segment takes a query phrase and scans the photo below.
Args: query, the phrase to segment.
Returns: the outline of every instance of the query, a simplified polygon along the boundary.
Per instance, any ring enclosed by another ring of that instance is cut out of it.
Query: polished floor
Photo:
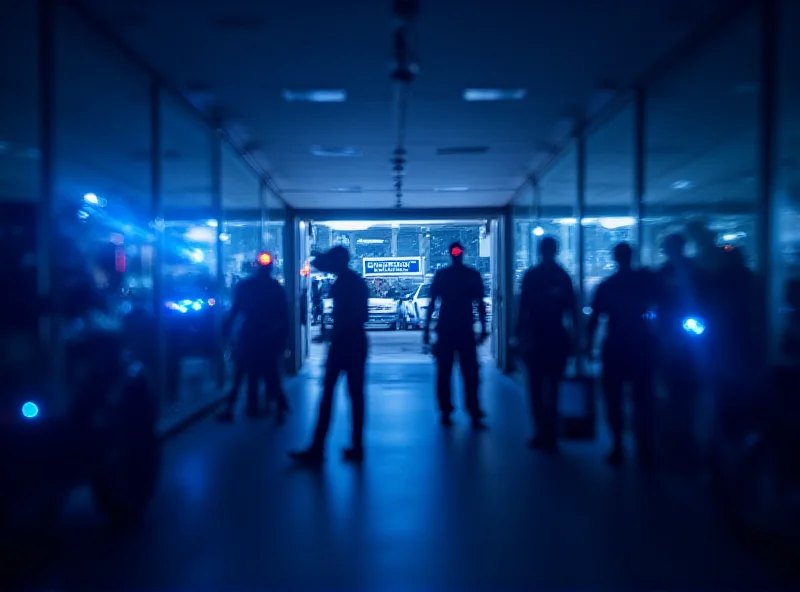
[[[299,591],[326,590],[370,591],[584,589],[629,590],[798,589],[798,580],[767,557],[758,557],[730,537],[702,497],[667,477],[640,475],[633,467],[614,471],[602,464],[603,448],[595,444],[566,444],[560,457],[546,458],[527,450],[528,418],[522,392],[515,382],[485,367],[483,393],[490,429],[475,434],[462,414],[451,429],[439,427],[434,412],[431,363],[384,363],[369,365],[367,458],[362,468],[345,465],[338,459],[339,448],[348,443],[348,398],[339,396],[327,464],[319,471],[295,469],[287,462],[286,451],[306,444],[316,410],[320,372],[313,370],[289,382],[294,411],[287,425],[279,429],[264,419],[219,426],[212,418],[196,424],[167,443],[162,483],[146,522],[134,534],[116,535],[103,529],[84,494],[76,496],[56,558],[42,563],[28,575],[36,590],[80,591],[95,590],[276,590]]]

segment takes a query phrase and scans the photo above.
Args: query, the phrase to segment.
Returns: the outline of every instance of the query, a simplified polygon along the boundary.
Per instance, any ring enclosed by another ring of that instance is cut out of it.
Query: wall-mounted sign
[[[423,275],[422,262],[420,257],[367,257],[363,259],[363,277],[385,277],[415,275]]]

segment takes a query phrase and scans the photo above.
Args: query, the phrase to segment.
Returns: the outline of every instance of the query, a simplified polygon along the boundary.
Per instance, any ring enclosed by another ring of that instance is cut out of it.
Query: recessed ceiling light
[[[362,153],[356,147],[350,146],[334,147],[312,146],[310,150],[314,156],[327,157],[354,157],[361,156]]]
[[[692,183],[687,180],[679,180],[672,183],[672,188],[675,190],[684,190],[692,188]]]
[[[440,192],[464,192],[469,191],[469,187],[465,186],[436,186],[433,191]]]
[[[485,101],[502,101],[521,100],[525,98],[527,94],[527,89],[477,89],[473,88],[463,90],[463,99],[470,102]]]
[[[283,98],[288,102],[304,102],[327,103],[334,103],[345,102],[347,99],[347,92],[344,90],[322,90],[300,91],[285,90],[282,93]]]
[[[360,193],[363,189],[359,186],[345,186],[341,187],[332,187],[328,190],[331,192],[342,193]]]

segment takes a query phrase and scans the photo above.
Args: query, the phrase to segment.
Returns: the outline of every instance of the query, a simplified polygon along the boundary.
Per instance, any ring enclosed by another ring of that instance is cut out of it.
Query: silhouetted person
[[[235,349],[235,358],[237,366],[234,387],[228,399],[227,408],[220,419],[231,419],[239,387],[243,378],[247,376],[247,415],[252,416],[258,415],[258,391],[261,379],[265,383],[267,410],[271,399],[275,399],[277,403],[277,422],[282,424],[289,407],[281,382],[281,366],[289,335],[289,311],[287,295],[282,285],[272,277],[273,269],[273,257],[268,253],[262,253],[258,256],[255,274],[237,283],[232,308],[224,323],[223,334],[229,335],[234,322],[241,316],[241,323]]]
[[[781,340],[781,353],[787,361],[795,365],[800,366],[800,278],[792,278],[786,282],[784,294],[784,298],[785,304],[788,310],[787,320]]]
[[[320,404],[318,421],[311,446],[304,451],[289,453],[293,459],[306,464],[319,464],[324,458],[325,443],[331,420],[335,387],[341,373],[346,373],[352,409],[352,447],[344,450],[345,461],[359,462],[364,459],[363,436],[365,416],[365,370],[368,348],[365,326],[368,320],[369,289],[362,277],[349,268],[349,253],[344,247],[336,246],[326,253],[318,255],[311,264],[321,271],[334,274],[338,277],[330,289],[330,296],[333,300],[333,323],[323,385],[323,395]]]
[[[592,311],[587,328],[587,346],[591,352],[599,321],[603,315],[607,320],[607,329],[602,351],[602,381],[607,410],[608,420],[613,439],[613,447],[607,459],[611,465],[620,465],[624,459],[623,435],[624,431],[623,391],[626,383],[630,384],[634,414],[634,431],[639,462],[649,465],[652,461],[653,446],[654,380],[654,354],[653,337],[647,321],[647,315],[655,299],[654,278],[649,272],[632,268],[632,248],[626,243],[619,243],[614,250],[614,257],[618,267],[618,271],[598,286],[592,305]]]
[[[431,341],[429,332],[436,301],[440,300],[439,316],[436,327],[437,339],[435,350],[437,369],[437,397],[442,425],[450,425],[454,408],[452,400],[452,374],[456,355],[464,382],[466,409],[470,416],[474,427],[481,428],[483,415],[478,398],[479,384],[479,368],[477,348],[487,337],[485,297],[483,281],[479,272],[463,263],[464,248],[459,242],[450,245],[451,265],[437,271],[431,284],[430,297],[423,337],[425,345]],[[476,338],[474,327],[474,307],[477,303],[482,333]]]
[[[554,237],[544,237],[540,244],[540,263],[528,270],[523,278],[516,334],[521,356],[527,369],[530,401],[535,431],[529,446],[547,452],[553,452],[557,449],[558,431],[558,404],[560,383],[563,379],[567,361],[572,349],[573,340],[565,324],[565,317],[570,316],[573,331],[577,330],[578,324],[577,301],[570,276],[556,261],[558,246]]]
[[[667,261],[657,272],[658,286],[658,297],[656,325],[660,351],[660,368],[669,399],[667,425],[673,448],[688,460],[693,453],[694,413],[698,399],[701,385],[702,358],[705,350],[698,339],[699,335],[687,329],[687,322],[693,319],[702,322],[699,282],[700,275],[694,266],[694,262],[685,256],[685,240],[680,234],[672,234],[665,237],[663,246]]]

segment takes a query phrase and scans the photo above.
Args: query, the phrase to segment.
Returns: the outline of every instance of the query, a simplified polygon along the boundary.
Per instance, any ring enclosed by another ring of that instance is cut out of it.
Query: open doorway
[[[344,246],[350,252],[351,267],[364,277],[370,290],[368,329],[370,333],[370,361],[396,363],[430,362],[431,356],[423,348],[422,335],[430,302],[430,285],[437,270],[450,264],[449,245],[457,240],[465,246],[464,263],[479,270],[484,281],[485,298],[491,338],[480,347],[479,354],[484,361],[493,359],[492,339],[497,332],[492,329],[496,324],[493,318],[495,291],[493,278],[494,252],[489,220],[473,220],[365,221],[309,221],[309,251],[324,251],[336,245]],[[316,363],[324,358],[326,350],[324,332],[332,327],[332,301],[328,295],[334,278],[311,269],[307,327],[310,327],[309,360]],[[438,311],[434,311],[431,330],[435,328]],[[475,317],[478,331],[476,306]]]

